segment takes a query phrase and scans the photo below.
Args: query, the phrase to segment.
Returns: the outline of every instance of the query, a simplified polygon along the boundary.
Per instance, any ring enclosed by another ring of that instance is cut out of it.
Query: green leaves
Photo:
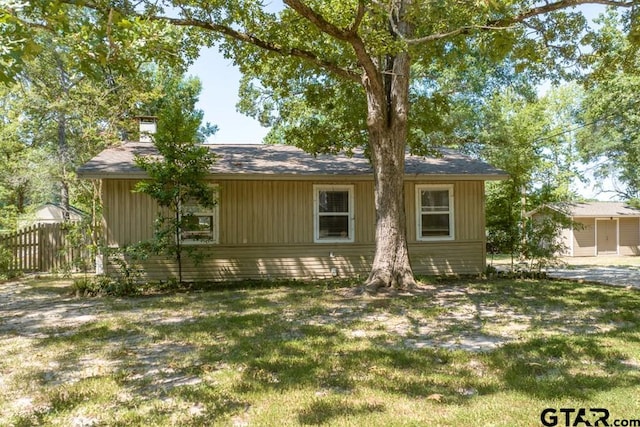
[[[138,157],[135,162],[148,173],[150,180],[139,183],[137,189],[156,199],[161,206],[177,209],[181,204],[193,198],[199,201],[206,207],[214,204],[208,185],[204,182],[215,159],[208,147],[198,144],[205,141],[206,136],[217,129],[211,126],[201,127],[203,112],[195,108],[201,88],[199,80],[193,78],[185,79],[170,73],[157,75],[163,86],[164,98],[159,99],[155,105],[149,107],[158,114],[157,132],[153,137],[155,146],[161,157]]]
[[[569,86],[551,89],[544,97],[532,99],[513,90],[508,90],[491,98],[484,109],[483,126],[479,139],[483,148],[481,157],[505,171],[510,175],[510,180],[487,184],[487,230],[489,240],[496,250],[531,257],[554,254],[556,239],[555,232],[559,230],[558,220],[544,221],[526,227],[525,213],[548,203],[571,200],[575,198],[570,185],[577,176],[577,154],[575,150],[575,134],[570,131],[576,124],[576,109],[580,104],[581,92],[577,86]],[[545,240],[549,243],[542,252],[537,244]]]
[[[579,133],[578,146],[584,162],[593,162],[597,183],[601,183],[603,178],[615,178],[620,185],[616,186],[617,196],[627,199],[640,197],[640,176],[637,171],[640,160],[640,117],[637,110],[640,105],[640,72],[638,71],[640,63],[640,45],[634,38],[633,33],[626,39],[620,24],[620,15],[611,11],[600,19],[601,29],[592,35],[594,50],[588,59],[594,71],[586,82],[587,92],[581,117],[583,128]],[[634,20],[630,24],[632,29],[637,25],[637,17],[631,16]]]
[[[162,82],[165,95],[156,105],[159,122],[157,132],[153,137],[158,156],[136,157],[134,162],[145,171],[150,178],[136,184],[135,191],[144,193],[155,199],[161,207],[167,208],[159,220],[159,224],[154,233],[157,246],[166,253],[174,256],[179,270],[178,280],[182,283],[182,231],[188,228],[188,216],[185,211],[187,204],[195,204],[208,208],[215,206],[215,195],[207,180],[210,168],[215,161],[215,157],[208,147],[200,144],[206,133],[215,132],[216,128],[208,125],[201,129],[202,111],[194,109],[200,90],[199,80],[193,78],[187,79],[169,73],[159,76]]]
[[[640,163],[640,114],[638,113],[640,105],[640,75],[636,73],[620,73],[605,81],[602,81],[589,90],[585,103],[585,109],[582,115],[584,127],[580,133],[579,147],[584,160],[596,162],[598,166],[596,170],[596,176],[600,178],[612,177],[618,179],[622,185],[617,190],[621,196],[627,199],[640,197],[640,176],[637,171]]]

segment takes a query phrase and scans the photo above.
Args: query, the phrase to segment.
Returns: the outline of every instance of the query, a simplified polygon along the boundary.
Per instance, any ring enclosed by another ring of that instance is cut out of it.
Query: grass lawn
[[[607,408],[611,419],[640,419],[640,292],[636,290],[560,281],[474,280],[425,281],[423,288],[409,294],[369,296],[356,294],[339,283],[303,283],[287,287],[276,284],[130,298],[79,299],[70,296],[70,280],[34,279],[0,285],[0,425],[125,426],[193,425],[250,426],[290,425],[383,426],[540,426],[540,414],[544,408]],[[564,414],[558,413],[560,425],[565,425]],[[584,419],[595,420],[589,411]]]

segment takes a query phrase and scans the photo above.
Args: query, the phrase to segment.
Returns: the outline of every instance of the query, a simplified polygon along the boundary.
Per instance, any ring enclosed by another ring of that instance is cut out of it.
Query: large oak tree
[[[163,52],[154,42],[164,24],[185,29],[175,45],[192,58],[193,46],[217,44],[245,72],[243,110],[253,112],[274,126],[268,139],[296,144],[312,152],[348,150],[363,145],[372,163],[375,183],[376,231],[376,252],[367,285],[374,289],[382,286],[409,287],[415,283],[407,247],[403,185],[405,151],[408,147],[417,148],[426,141],[440,141],[444,131],[452,131],[453,104],[479,83],[478,77],[505,63],[518,71],[528,70],[532,75],[543,76],[577,60],[586,29],[586,20],[575,7],[587,4],[598,4],[624,8],[629,29],[636,25],[633,12],[639,0],[569,0],[547,1],[478,0],[472,1],[446,0],[284,0],[283,7],[268,8],[262,0],[143,0],[139,1],[63,0],[68,5],[95,10],[110,42],[107,51],[112,53],[139,40],[161,55],[171,56],[169,44],[162,44]],[[27,12],[47,20],[47,6],[35,1]]]

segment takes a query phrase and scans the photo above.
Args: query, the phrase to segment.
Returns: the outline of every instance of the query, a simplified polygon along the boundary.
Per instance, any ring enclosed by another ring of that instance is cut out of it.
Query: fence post
[[[38,234],[37,232],[38,240],[38,271],[47,271],[46,267],[44,243],[44,228],[41,223],[38,227]]]

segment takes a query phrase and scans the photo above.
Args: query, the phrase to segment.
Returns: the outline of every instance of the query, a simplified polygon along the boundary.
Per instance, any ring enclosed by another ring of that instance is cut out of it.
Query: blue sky
[[[214,136],[209,138],[210,143],[261,143],[268,130],[260,125],[256,120],[237,112],[235,106],[238,101],[238,93],[240,74],[237,68],[233,65],[231,60],[226,59],[214,48],[206,48],[201,51],[199,59],[189,68],[188,74],[199,77],[203,88],[198,105],[204,112],[204,121],[218,126],[219,130]]]

